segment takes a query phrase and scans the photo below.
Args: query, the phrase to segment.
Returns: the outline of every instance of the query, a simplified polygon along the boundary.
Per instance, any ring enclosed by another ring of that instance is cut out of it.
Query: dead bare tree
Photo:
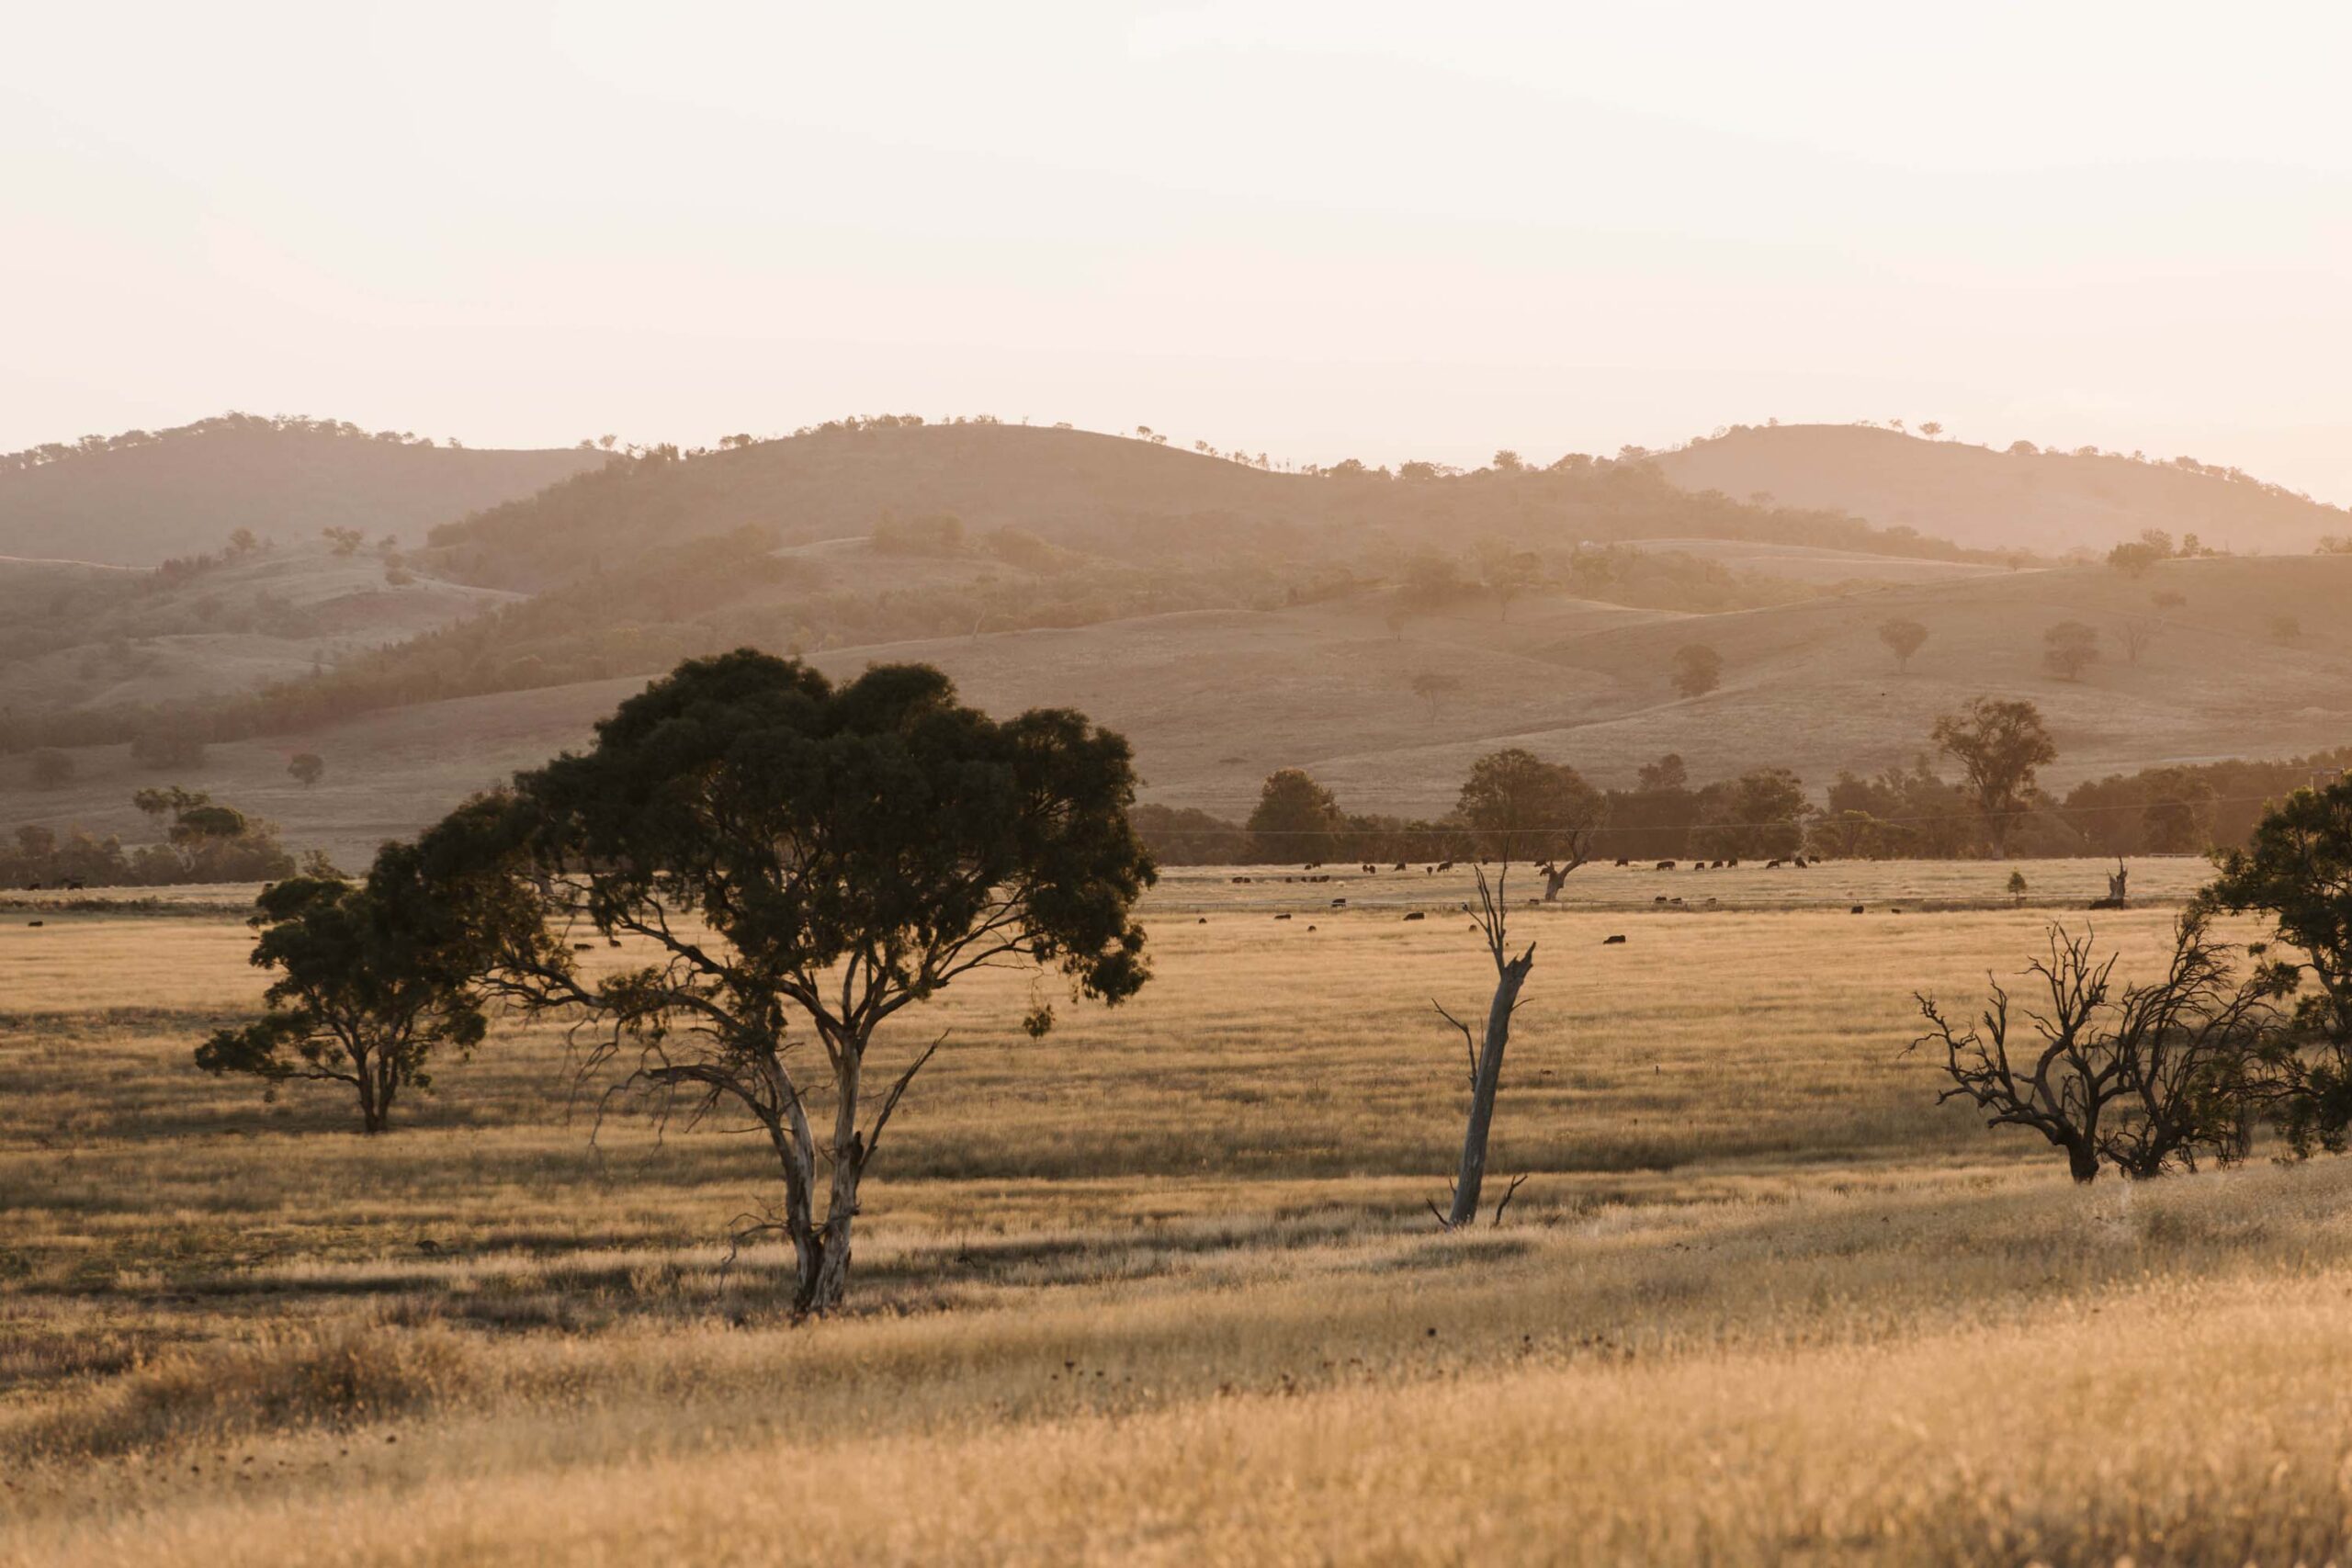
[[[2054,925],[2050,931],[2048,956],[2034,960],[2028,970],[2047,995],[2048,1013],[2027,1012],[2038,1043],[2022,1070],[2011,1060],[2011,998],[2007,989],[1988,976],[1991,998],[1975,1023],[1963,1025],[1948,1017],[1931,996],[1916,998],[1929,1030],[1911,1045],[1939,1044],[1945,1053],[1944,1069],[1953,1085],[1938,1095],[1939,1103],[1964,1097],[1987,1112],[1987,1125],[2030,1127],[2067,1154],[2071,1174],[2078,1183],[2095,1180],[2099,1166],[2099,1120],[2108,1102],[2122,1091],[2120,1065],[2093,1039],[2095,1019],[2106,1006],[2116,957],[2094,961],[2089,932],[2075,938]]]
[[[2224,950],[2195,912],[2177,926],[2173,958],[2164,978],[2118,989],[2112,976],[2119,957],[2095,958],[2092,935],[2051,928],[2047,953],[2029,965],[2040,1005],[2014,1010],[2007,989],[1990,980],[1990,1000],[1973,1023],[1951,1019],[1931,997],[1917,998],[1929,1030],[1908,1047],[1940,1046],[1951,1084],[1938,1100],[1967,1099],[1986,1113],[1987,1125],[2029,1127],[2065,1152],[2075,1181],[2093,1181],[2104,1159],[2132,1177],[2154,1176],[2176,1165],[2191,1169],[2201,1154],[2225,1163],[2243,1154],[2258,1104],[2274,1017],[2264,983],[2238,984]],[[2012,1051],[2020,1026],[2012,1012],[2021,1012],[2030,1041]]]
[[[1449,1210],[1439,1216],[1448,1231],[1475,1224],[1479,1209],[1494,1110],[1511,1021],[1532,963],[1533,942],[1516,957],[1510,954],[1506,925],[1508,862],[1491,885],[1481,869],[1475,872],[1479,905],[1473,917],[1494,964],[1498,978],[1482,1036],[1475,1036],[1470,1027],[1436,1003],[1438,1012],[1462,1034],[1469,1061],[1471,1098],[1459,1170]],[[1496,1210],[1495,1224],[1521,1183],[1516,1179]]]

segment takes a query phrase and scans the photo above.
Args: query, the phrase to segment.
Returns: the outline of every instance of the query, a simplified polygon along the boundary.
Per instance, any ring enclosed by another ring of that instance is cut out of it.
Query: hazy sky
[[[2352,502],[2352,9],[2316,6],[1661,4],[760,5],[28,6],[10,14],[0,92],[0,448],[238,409],[329,415],[490,445],[566,444],[593,434],[692,442],[880,409],[1156,429],[1301,460],[1478,460],[1506,444],[1532,456],[1669,443],[1731,421],[1939,418],[1959,436],[2191,453]]]

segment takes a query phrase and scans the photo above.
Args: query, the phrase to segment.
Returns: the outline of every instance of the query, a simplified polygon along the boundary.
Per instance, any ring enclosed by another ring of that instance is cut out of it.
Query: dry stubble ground
[[[1677,879],[1743,909],[1655,914],[1644,873],[1587,877],[1572,907],[1520,917],[1539,955],[1506,1081],[1496,1165],[1532,1176],[1500,1230],[1433,1235],[1461,1109],[1461,1046],[1429,1005],[1477,1006],[1486,982],[1452,882],[1386,875],[1338,887],[1183,873],[1153,897],[1154,986],[1121,1010],[1073,1010],[1036,1045],[1012,1027],[1033,990],[1009,978],[957,989],[892,1044],[952,1033],[892,1132],[868,1190],[851,1314],[796,1329],[774,1307],[775,1253],[722,1267],[724,1230],[764,1189],[757,1148],[720,1127],[687,1131],[574,1088],[554,1031],[506,1030],[379,1141],[356,1138],[331,1096],[207,1080],[187,1065],[190,1043],[258,989],[234,919],[211,910],[53,911],[0,926],[0,1562],[892,1562],[2325,1561],[2352,1530],[2352,1179],[2335,1161],[2075,1191],[2049,1155],[1933,1104],[1928,1069],[1902,1054],[1915,987],[1961,994],[2023,961],[2048,913],[2001,907],[2005,867],[1823,867],[1802,893],[1713,873]],[[2157,953],[2173,911],[2157,902],[2100,926],[2138,964]],[[2039,889],[2098,891],[2094,866],[2027,866]],[[2143,870],[2152,895],[2192,886],[2185,865]]]

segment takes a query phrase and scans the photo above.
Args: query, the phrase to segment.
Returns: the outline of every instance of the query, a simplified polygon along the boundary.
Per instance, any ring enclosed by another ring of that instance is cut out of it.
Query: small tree
[[[287,772],[307,789],[316,784],[325,771],[324,760],[315,753],[302,752],[294,755],[288,763]]]
[[[2035,705],[2027,701],[2002,701],[1981,695],[1962,711],[1939,718],[1930,734],[1937,745],[1962,766],[1971,794],[1997,856],[2005,856],[2008,833],[2033,790],[2039,767],[2055,761],[2058,753]]]
[[[1066,710],[1035,710],[1001,723],[956,701],[948,679],[927,666],[875,667],[838,688],[808,666],[746,649],[683,664],[600,723],[593,748],[518,776],[511,793],[463,808],[426,837],[425,849],[460,866],[503,866],[514,886],[538,888],[559,933],[516,927],[492,975],[499,992],[529,1008],[575,1009],[612,1031],[585,1058],[591,1070],[633,1043],[633,1082],[739,1111],[764,1136],[783,1180],[782,1208],[738,1235],[781,1235],[795,1252],[795,1312],[829,1312],[846,1290],[863,1179],[901,1098],[940,1042],[912,1051],[885,1093],[867,1086],[876,1036],[899,1013],[978,969],[1058,970],[1079,994],[1115,1004],[1148,978],[1132,907],[1155,873],[1128,820],[1136,782],[1126,742]],[[581,976],[560,929],[581,926],[637,944],[649,962],[599,980]],[[1025,1022],[1034,1036],[1052,1026],[1052,1009],[1038,1006]],[[815,1204],[820,1171],[830,1185],[820,1218]],[[818,1048],[813,1084],[802,1062],[810,1043]]]
[[[53,747],[34,751],[28,761],[28,779],[34,788],[46,791],[61,788],[74,779],[77,771],[75,761],[70,753]]]
[[[2283,647],[2295,647],[2301,644],[2303,633],[2299,618],[2291,614],[2281,614],[2270,617],[2268,628],[2273,640]]]
[[[2081,622],[2069,620],[2051,626],[2044,636],[2043,663],[2052,672],[2067,681],[2077,681],[2082,671],[2099,659],[2098,634],[2096,628]]]
[[[2064,1152],[2076,1182],[2092,1182],[2105,1159],[2132,1177],[2152,1177],[2177,1164],[2192,1168],[2201,1155],[2227,1162],[2243,1154],[2272,1022],[2267,982],[2239,985],[2222,945],[2194,911],[2182,919],[2167,974],[2148,985],[2118,987],[2113,978],[2117,957],[2094,958],[2091,937],[2052,928],[2047,953],[2028,967],[2038,996],[2032,1007],[2014,1010],[2008,991],[1988,976],[1991,998],[1974,1021],[1962,1024],[1928,996],[1917,998],[1928,1030],[1907,1048],[1936,1047],[1951,1087],[1939,1093],[1939,1102],[1965,1098],[1986,1113],[1986,1125],[2028,1127]],[[2021,1010],[2030,1032],[2019,1041],[2015,1011]]]
[[[2119,544],[2110,550],[2107,558],[2111,567],[2132,578],[2143,578],[2166,557],[2167,552],[2159,549],[2151,542],[2144,539]]]
[[[2270,960],[2283,990],[2300,994],[2294,1022],[2308,1049],[2285,1065],[2287,1080],[2279,1105],[2282,1124],[2291,1145],[2301,1153],[2316,1146],[2341,1152],[2352,1125],[2352,776],[2320,790],[2297,790],[2265,815],[2246,846],[2217,856],[2218,877],[2200,896],[2200,902],[2221,910],[2258,913],[2269,920],[2275,939],[2301,956]]]
[[[1719,687],[1724,660],[1717,650],[1706,644],[1690,644],[1677,650],[1672,660],[1672,680],[1676,690],[1685,698],[1695,698]]]
[[[2144,649],[2154,638],[2157,627],[2152,622],[2132,618],[2122,623],[2119,629],[2119,637],[2125,649],[2128,662],[2136,664]]]
[[[2021,870],[2013,870],[2007,883],[2007,888],[2018,907],[2022,907],[2029,891],[2028,882]]]
[[[1426,671],[1416,674],[1411,681],[1411,690],[1428,705],[1430,717],[1433,722],[1438,716],[1441,700],[1463,690],[1464,682],[1460,676],[1438,671]]]
[[[1887,620],[1878,627],[1877,634],[1881,641],[1893,652],[1900,671],[1907,671],[1908,661],[1929,637],[1928,629],[1918,621],[1898,617]]]
[[[1333,795],[1302,769],[1285,768],[1272,773],[1262,782],[1261,798],[1245,824],[1252,840],[1252,852],[1260,862],[1272,863],[1302,858],[1319,859],[1331,849],[1332,836],[1341,829],[1344,820]]]
[[[295,876],[265,887],[250,924],[260,933],[250,962],[279,975],[265,993],[265,1016],[241,1028],[220,1030],[196,1049],[196,1065],[211,1074],[243,1073],[271,1080],[305,1079],[345,1084],[356,1091],[365,1134],[383,1133],[401,1090],[430,1088],[429,1063],[438,1049],[469,1050],[486,1032],[480,975],[502,936],[537,924],[537,911],[508,885],[477,878],[428,875],[415,846],[388,843],[361,885],[319,876]]]
[[[1569,765],[1547,762],[1516,747],[1478,758],[1459,793],[1455,815],[1472,832],[1481,857],[1491,856],[1508,864],[1517,859],[1536,860],[1545,881],[1544,901],[1555,902],[1568,876],[1590,859],[1593,840],[1605,812],[1604,798]]]
[[[327,526],[322,529],[322,536],[328,541],[333,554],[338,558],[350,558],[366,543],[364,530],[352,527]]]

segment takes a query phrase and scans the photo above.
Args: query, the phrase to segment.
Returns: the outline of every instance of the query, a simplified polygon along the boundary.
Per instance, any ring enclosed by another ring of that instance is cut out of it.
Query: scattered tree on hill
[[[2269,618],[2268,628],[2273,641],[2284,647],[2296,647],[2302,641],[2302,630],[2299,618],[2291,614],[2281,614]]]
[[[2169,609],[2184,607],[2188,603],[2187,595],[2179,590],[2165,589],[2156,591],[2151,594],[2151,601],[2157,608]]]
[[[1676,690],[1686,698],[1694,698],[1718,688],[1724,661],[1717,650],[1706,644],[1690,644],[1677,650],[1672,660],[1672,680]]]
[[[2108,556],[2108,564],[2130,577],[2143,577],[2166,557],[2145,541],[2131,541],[2113,546]]]
[[[2106,1160],[2133,1178],[2154,1177],[2177,1165],[2192,1169],[2201,1156],[2229,1164],[2245,1152],[2274,1027],[2270,981],[2261,976],[2241,985],[2228,959],[2229,949],[2194,911],[2180,921],[2170,967],[2159,981],[2118,988],[2112,975],[2118,957],[2094,958],[2091,936],[2052,928],[2047,954],[2029,965],[2037,996],[2031,1005],[2015,1010],[2007,989],[1990,981],[1990,1000],[1973,1023],[1951,1018],[1928,996],[1917,998],[1928,1031],[1911,1044],[1936,1047],[1951,1085],[1938,1100],[1966,1099],[1986,1113],[1987,1125],[2029,1127],[2065,1152],[2074,1179],[2092,1182]]]
[[[1412,678],[1410,689],[1428,705],[1430,720],[1434,721],[1438,716],[1441,700],[1462,690],[1464,683],[1460,676],[1438,671],[1422,671]]]
[[[589,1057],[593,1067],[634,1044],[635,1082],[745,1113],[766,1138],[783,1179],[782,1207],[737,1235],[781,1235],[794,1250],[796,1314],[827,1313],[843,1299],[862,1180],[902,1096],[941,1042],[911,1049],[886,1091],[867,1083],[876,1035],[899,1014],[977,970],[1012,967],[1064,975],[1073,995],[1122,1001],[1148,978],[1133,906],[1155,874],[1127,819],[1136,783],[1127,743],[1068,710],[1035,710],[1002,722],[958,702],[947,677],[925,666],[876,666],[841,686],[804,665],[747,649],[684,664],[598,724],[594,747],[518,776],[511,791],[462,808],[425,838],[425,852],[460,867],[502,867],[542,893],[557,931],[513,933],[491,977],[499,993],[530,1008],[580,1009],[613,1031]],[[596,981],[579,974],[563,931],[584,927],[635,945],[648,962]],[[823,1101],[802,1077],[795,1024],[814,1038],[830,1088],[831,1132],[811,1125]],[[1040,1004],[1024,1022],[1033,1037],[1052,1027],[1053,1009]],[[816,1210],[820,1172],[830,1174],[823,1214]]]
[[[287,772],[306,788],[313,785],[323,774],[326,767],[322,758],[312,752],[299,752],[288,761]]]
[[[52,748],[46,748],[31,753],[27,769],[28,781],[34,788],[45,791],[57,789],[71,782],[76,773],[76,763],[69,752]]]
[[[2247,845],[2218,856],[2218,875],[2199,899],[2218,910],[2262,915],[2290,955],[2270,960],[2283,989],[2299,994],[2294,1022],[2307,1048],[2282,1060],[2285,1085],[2280,1102],[2280,1123],[2294,1149],[2305,1153],[2316,1146],[2341,1153],[2352,1126],[2352,774],[2323,789],[2298,789],[2264,817]]]
[[[1496,970],[1497,982],[1482,1032],[1477,1033],[1437,1003],[1432,1003],[1441,1017],[1461,1033],[1467,1055],[1471,1094],[1462,1155],[1449,1208],[1439,1215],[1442,1225],[1450,1232],[1475,1224],[1479,1213],[1496,1099],[1512,1017],[1532,965],[1534,942],[1515,957],[1510,954],[1507,934],[1507,886],[1509,867],[1506,863],[1490,885],[1483,868],[1474,868],[1479,905],[1472,916]],[[1514,1179],[1495,1209],[1494,1223],[1498,1224],[1524,1177]]]
[[[2010,830],[2034,788],[2039,767],[2055,761],[2058,754],[2036,705],[2027,701],[2003,701],[1982,695],[1964,709],[1937,720],[1930,736],[1939,749],[1959,763],[1996,857],[2005,857]]]
[[[2154,638],[2157,628],[2154,623],[2133,617],[2123,622],[2119,628],[2119,635],[2127,654],[2127,661],[2136,665],[2143,651]]]
[[[353,557],[365,543],[365,532],[356,527],[329,526],[322,529],[322,536],[329,542],[334,555],[338,558]]]
[[[1880,625],[1877,633],[1880,640],[1887,646],[1896,659],[1899,671],[1907,671],[1908,661],[1926,642],[1929,635],[1927,627],[1917,621],[1905,618],[1892,618]]]
[[[250,923],[260,934],[250,962],[278,976],[265,993],[265,1015],[244,1027],[220,1030],[196,1049],[196,1065],[210,1073],[245,1073],[272,1081],[304,1079],[345,1084],[356,1093],[364,1133],[381,1134],[402,1089],[430,1088],[429,1061],[440,1048],[469,1051],[486,1032],[481,975],[501,935],[537,929],[537,910],[518,887],[501,879],[427,874],[415,846],[389,843],[360,885],[333,877],[296,876],[265,886]]]
[[[1921,423],[1919,429],[1921,434],[1931,440],[1939,438],[1945,427],[1939,422],[1933,420]]]
[[[2081,622],[2069,620],[2052,626],[2044,635],[2043,662],[2046,668],[2061,678],[2069,681],[2077,680],[2082,671],[2099,659],[2098,634],[2096,628]]]
[[[1690,778],[1684,760],[1677,753],[1666,753],[1653,762],[1641,765],[1637,771],[1638,786],[1645,792],[1680,790],[1687,786]]]
[[[1474,764],[1459,794],[1454,816],[1471,831],[1481,858],[1494,858],[1508,865],[1517,860],[1533,861],[1545,879],[1544,901],[1556,901],[1568,876],[1591,858],[1594,839],[1605,814],[1604,799],[1572,766],[1546,761],[1515,747],[1480,757]]]
[[[1269,775],[1262,783],[1261,796],[1246,823],[1256,858],[1262,863],[1321,859],[1332,852],[1332,836],[1345,825],[1335,796],[1303,770],[1286,767]]]

